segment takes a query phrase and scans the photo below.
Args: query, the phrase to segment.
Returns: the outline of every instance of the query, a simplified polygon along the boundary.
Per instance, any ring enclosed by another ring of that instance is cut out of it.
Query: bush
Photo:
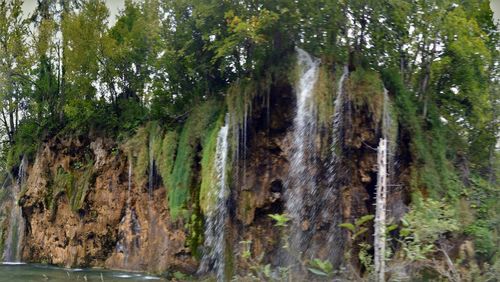
[[[402,239],[403,247],[406,257],[411,260],[422,260],[427,259],[427,255],[434,251],[435,243],[445,234],[449,232],[459,231],[459,224],[456,218],[456,211],[448,205],[442,202],[430,199],[424,199],[419,196],[415,196],[413,203],[412,208],[405,216],[402,220],[403,226],[400,232]]]
[[[474,242],[475,251],[478,258],[483,261],[490,261],[497,250],[497,247],[494,240],[495,237],[492,231],[488,228],[487,223],[482,220],[479,220],[474,223],[468,226],[465,230],[465,234],[470,236],[473,238]]]

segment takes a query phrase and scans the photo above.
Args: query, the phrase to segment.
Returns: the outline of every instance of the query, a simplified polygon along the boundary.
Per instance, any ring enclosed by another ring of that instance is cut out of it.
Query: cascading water
[[[152,142],[153,144],[153,139],[150,135],[149,142],[149,166],[148,185],[148,190],[149,198],[151,201],[153,192],[154,184],[154,162],[153,151],[153,147]]]
[[[119,234],[119,239],[116,245],[116,251],[123,254],[122,261],[122,267],[127,267],[131,264],[130,259],[135,256],[135,252],[139,247],[139,243],[141,228],[138,218],[137,214],[132,204],[132,184],[133,166],[131,158],[129,158],[128,165],[128,186],[126,203],[126,207],[125,213],[120,223]]]
[[[345,110],[345,98],[344,83],[349,74],[348,66],[344,66],[342,75],[339,81],[335,100],[334,105],[333,132],[332,142],[333,162],[338,161],[338,150],[340,146],[340,142],[343,138],[344,120],[346,116]]]
[[[18,204],[18,198],[22,188],[24,186],[26,175],[26,169],[28,164],[26,156],[24,156],[19,167],[18,174],[17,183],[12,185],[12,207],[10,213],[9,222],[9,226],[5,243],[3,258],[4,262],[20,262],[21,256],[22,245],[24,234],[24,228],[25,226],[21,208]]]
[[[397,130],[394,130],[394,123],[392,119],[391,110],[391,105],[390,100],[388,94],[388,90],[384,87],[384,92],[382,124],[382,133],[383,137],[387,140],[388,144],[387,151],[387,169],[388,181],[391,182],[394,175],[395,160],[394,155],[395,157],[395,151],[397,147],[396,145]]]
[[[129,211],[131,207],[131,195],[132,177],[132,162],[129,158],[128,165],[128,184],[127,199],[126,204],[127,202],[127,211]]]
[[[209,198],[215,198],[216,201],[207,214],[205,225],[205,246],[207,251],[204,255],[201,263],[199,272],[204,273],[212,269],[216,274],[218,281],[225,281],[225,257],[226,245],[225,224],[229,214],[227,204],[227,200],[229,192],[226,181],[226,167],[228,152],[228,135],[230,123],[228,115],[226,119],[225,125],[221,127],[217,137],[216,151],[214,163],[216,180],[214,184],[217,186],[210,190],[209,194]]]
[[[392,127],[392,122],[389,105],[388,91],[384,87],[384,92],[382,124],[382,137],[379,142],[377,162],[378,164],[378,174],[376,192],[376,210],[374,228],[374,262],[376,278],[376,281],[385,281],[385,258],[386,232],[387,190],[392,172],[393,154],[391,148],[393,148],[391,131]]]
[[[343,67],[343,72],[338,82],[334,106],[334,112],[332,126],[331,157],[327,168],[328,174],[327,190],[321,200],[325,203],[330,203],[330,205],[322,210],[322,217],[323,221],[327,222],[331,221],[327,237],[327,244],[330,250],[328,256],[336,266],[341,262],[341,256],[338,254],[343,252],[341,251],[343,242],[342,233],[338,225],[342,222],[341,205],[339,181],[341,177],[339,174],[341,162],[342,142],[344,138],[345,126],[348,121],[345,120],[351,117],[349,101],[346,101],[346,93],[344,90],[344,84],[350,72],[347,65]]]
[[[133,170],[132,165],[132,161],[133,160],[129,159],[128,164],[128,184],[127,199],[126,204],[127,204],[125,217],[123,219],[125,224],[129,224],[131,225],[132,212],[131,201],[131,196],[132,176],[132,172]],[[130,245],[128,244],[120,244],[119,246],[121,247],[124,255],[124,264],[128,266],[128,261],[130,254]]]
[[[296,48],[297,54],[297,61],[299,72],[299,80],[296,86],[296,114],[294,119],[289,174],[286,182],[287,188],[287,195],[286,207],[292,222],[292,227],[290,240],[294,251],[301,252],[305,248],[306,238],[306,230],[309,229],[309,224],[314,223],[314,213],[308,210],[307,200],[316,198],[317,186],[316,171],[316,153],[315,142],[317,130],[317,107],[314,95],[314,87],[318,77],[319,61],[300,48]]]

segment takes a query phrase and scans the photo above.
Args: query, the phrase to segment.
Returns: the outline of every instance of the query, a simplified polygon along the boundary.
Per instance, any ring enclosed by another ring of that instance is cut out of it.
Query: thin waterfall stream
[[[26,177],[26,173],[28,162],[26,156],[24,156],[19,167],[17,182],[12,184],[11,188],[12,190],[12,205],[9,217],[9,227],[7,233],[7,238],[6,238],[3,256],[3,261],[8,262],[21,262],[22,245],[25,226],[21,208],[18,204],[18,198],[25,183]]]
[[[127,216],[129,221],[125,224],[131,224],[132,215],[131,196],[132,176],[133,167],[132,166],[132,161],[133,160],[129,159],[128,164],[128,181],[127,202],[126,200],[127,208],[125,218],[127,222]],[[124,258],[124,264],[128,266],[128,262],[131,250],[130,244],[124,244],[123,248]]]
[[[202,259],[199,271],[203,273],[210,270],[214,271],[217,277],[217,281],[225,281],[226,239],[225,224],[229,214],[227,205],[228,193],[226,168],[228,153],[228,136],[230,124],[230,118],[227,114],[224,126],[220,129],[217,137],[216,150],[214,163],[216,180],[214,189],[211,189],[209,193],[216,193],[209,196],[209,198],[215,198],[216,201],[206,217],[205,228],[205,246],[207,250]]]
[[[335,265],[340,264],[341,258],[338,254],[342,252],[342,246],[344,241],[342,235],[342,230],[338,227],[342,222],[341,199],[339,181],[341,177],[340,169],[345,129],[346,121],[351,115],[349,102],[346,96],[346,91],[344,91],[344,84],[349,75],[349,67],[345,65],[337,85],[336,94],[334,102],[334,111],[332,124],[332,128],[331,154],[327,169],[328,173],[328,180],[327,184],[328,188],[322,200],[326,204],[330,203],[330,206],[324,208],[322,215],[323,221],[327,221],[331,220],[331,224],[327,235],[327,244],[330,250],[328,256]]]
[[[287,195],[286,207],[292,222],[292,227],[290,240],[293,248],[298,248],[293,252],[301,252],[305,244],[306,236],[305,232],[314,220],[311,213],[307,211],[307,198],[316,196],[317,188],[316,177],[315,173],[316,167],[316,155],[315,141],[317,130],[317,107],[314,95],[314,87],[318,78],[319,60],[313,57],[305,51],[296,47],[297,55],[297,65],[299,72],[299,80],[296,86],[296,98],[297,100],[295,117],[293,122],[292,143],[289,172],[287,180]]]
[[[389,98],[387,89],[384,88],[382,126],[382,137],[380,138],[377,155],[378,173],[376,191],[376,197],[375,201],[376,205],[375,221],[374,226],[374,265],[376,277],[375,276],[376,281],[385,281],[385,260],[386,246],[387,190],[390,183],[390,176],[392,175],[393,161],[393,155],[394,141],[391,134],[392,124],[392,120],[390,112]]]

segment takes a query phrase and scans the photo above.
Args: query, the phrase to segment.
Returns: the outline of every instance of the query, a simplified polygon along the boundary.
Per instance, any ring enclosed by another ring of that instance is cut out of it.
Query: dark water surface
[[[9,263],[0,263],[0,282],[30,282],[34,281],[49,282],[72,281],[92,282],[145,281],[167,281],[166,279],[159,277],[141,273],[135,273],[120,271],[116,271],[100,269],[69,269],[37,264]]]

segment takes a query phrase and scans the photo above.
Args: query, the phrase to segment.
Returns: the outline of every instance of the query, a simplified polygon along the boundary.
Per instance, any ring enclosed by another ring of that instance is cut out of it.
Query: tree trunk
[[[385,138],[381,138],[379,143],[377,160],[378,166],[378,175],[376,191],[376,206],[374,243],[374,253],[375,275],[376,275],[375,280],[379,282],[385,281],[385,256],[386,234],[386,205],[387,183],[387,141]]]

